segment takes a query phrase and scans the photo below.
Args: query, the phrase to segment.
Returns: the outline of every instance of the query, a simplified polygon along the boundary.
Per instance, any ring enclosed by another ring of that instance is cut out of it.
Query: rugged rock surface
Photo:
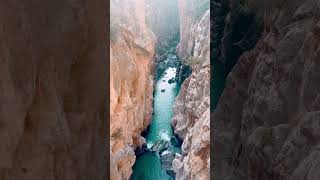
[[[211,1],[211,5],[212,9],[211,14],[212,18],[210,50],[211,52],[210,56],[212,61],[211,66],[212,71],[211,72],[211,109],[215,109],[220,96],[224,88],[226,77],[232,69],[241,55],[254,47],[261,35],[262,24],[263,20],[257,18],[253,12],[245,5],[240,4],[238,0],[226,0],[221,2]]]
[[[180,23],[180,41],[177,50],[178,55],[183,59],[187,59],[193,56],[194,42],[195,38],[194,37],[194,32],[195,24],[200,21],[207,10],[209,9],[210,5],[210,0],[178,0],[179,9]],[[204,42],[205,44],[208,42]]]
[[[93,179],[102,180],[107,179],[106,164],[106,109],[104,105],[106,102],[107,64],[105,36],[107,32],[106,24],[106,3],[97,0],[53,1],[21,1],[3,0],[0,7],[0,144],[0,180],[51,180],[55,179],[64,180],[84,180]]]
[[[193,179],[205,180],[210,178],[209,174],[210,154],[210,107],[210,54],[209,45],[210,35],[210,14],[209,10],[202,13],[202,18],[198,19],[187,15],[191,4],[193,7],[195,12],[197,2],[199,6],[203,5],[203,1],[200,2],[196,1],[188,5],[189,1],[179,1],[180,9],[180,19],[183,19],[181,26],[181,41],[178,48],[178,52],[184,63],[189,64],[192,68],[192,73],[183,83],[174,105],[174,114],[172,122],[176,134],[183,139],[182,150],[182,157],[178,154],[172,163],[173,169],[176,174],[176,179],[180,180]],[[208,3],[207,9],[209,9],[209,5]]]
[[[112,67],[110,70],[110,113],[111,117],[110,124],[111,132],[110,130],[111,142],[110,146],[111,162],[111,180],[129,179],[132,172],[132,167],[135,161],[134,149],[146,142],[140,134],[149,124],[152,113],[152,98],[153,84],[150,69],[155,46],[155,36],[147,27],[145,23],[145,17],[144,10],[145,6],[144,1],[127,0],[113,1],[111,3],[111,16],[113,24],[111,24],[111,34],[112,40],[110,46],[111,57],[110,66]]]
[[[175,157],[175,153],[174,152],[170,152],[168,153],[164,153],[160,155],[160,157],[162,169],[164,169],[168,172],[171,173],[173,172],[169,171],[172,170],[172,162]],[[171,175],[169,174],[171,176],[173,175],[171,174]],[[173,176],[174,178],[174,175]]]
[[[242,55],[228,77],[225,89],[213,115],[213,146],[211,150],[214,155],[213,164],[213,175],[215,180],[300,180],[314,180],[319,179],[320,158],[319,154],[320,120],[319,112],[320,108],[319,97],[320,66],[319,62],[320,54],[320,5],[318,0],[272,1],[265,4],[263,0],[249,1],[247,3],[250,10],[259,16],[263,14],[264,30],[258,43],[253,50]]]
[[[162,152],[169,147],[170,143],[170,142],[163,139],[159,140],[150,148],[151,151],[158,152],[156,153]]]

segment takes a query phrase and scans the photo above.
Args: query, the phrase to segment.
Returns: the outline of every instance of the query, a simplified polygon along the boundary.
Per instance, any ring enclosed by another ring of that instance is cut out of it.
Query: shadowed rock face
[[[106,64],[106,43],[104,39],[107,31],[106,26],[106,4],[98,0],[52,1],[41,1],[35,0],[23,1],[2,0],[0,8],[0,144],[0,180],[51,180],[55,179],[64,180],[84,180],[93,179],[102,180],[107,178],[106,171],[106,115],[105,111],[107,71]]]
[[[221,2],[211,1],[212,5],[212,9],[211,13],[212,17],[211,36],[211,44],[210,46],[211,52],[210,56],[212,61],[211,68],[214,71],[211,71],[212,76],[211,80],[212,82],[211,87],[212,91],[211,96],[211,109],[215,109],[224,87],[226,78],[229,73],[237,62],[240,56],[245,52],[253,48],[260,37],[261,33],[260,33],[263,21],[259,20],[251,10],[246,6],[242,4],[239,4],[238,0],[225,1],[227,0]]]
[[[215,180],[271,180],[298,180],[302,179],[309,180],[315,180],[319,178],[319,171],[314,170],[319,168],[319,124],[320,120],[319,115],[320,106],[319,95],[320,87],[318,82],[320,78],[319,63],[320,27],[319,2],[312,0],[303,1],[299,0],[282,2],[282,5],[272,1],[266,6],[262,5],[264,1],[248,1],[248,7],[258,16],[265,14],[263,19],[264,27],[262,36],[254,49],[242,55],[228,76],[226,86],[213,116],[213,146],[210,151],[214,154],[213,165],[213,174]]]

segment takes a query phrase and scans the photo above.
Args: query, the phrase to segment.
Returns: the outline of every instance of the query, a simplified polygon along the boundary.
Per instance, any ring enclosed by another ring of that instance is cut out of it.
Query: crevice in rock
[[[211,86],[212,90],[211,103],[211,110],[215,109],[217,105],[224,88],[226,79],[229,73],[235,65],[240,57],[244,52],[248,51],[254,47],[261,35],[262,27],[262,21],[256,17],[254,13],[249,10],[245,5],[236,3],[237,1],[233,0],[228,3],[225,1],[212,1],[211,4],[212,9],[211,14],[212,17],[211,22],[211,44],[210,48],[211,54]]]

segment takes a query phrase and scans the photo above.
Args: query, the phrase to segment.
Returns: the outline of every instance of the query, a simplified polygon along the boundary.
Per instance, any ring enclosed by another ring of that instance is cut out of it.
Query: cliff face
[[[121,1],[111,1],[111,17],[113,24],[111,24],[111,37],[113,38],[110,45],[110,54],[111,58],[110,65],[113,68],[110,68],[110,113],[111,117],[110,122],[110,134],[111,176],[111,180],[129,179],[132,172],[132,167],[135,161],[135,157],[134,148],[139,146],[146,141],[140,136],[141,132],[147,127],[150,122],[152,111],[152,100],[153,84],[150,69],[152,63],[152,59],[155,46],[155,37],[151,31],[145,26],[144,1],[123,0]]]
[[[248,1],[248,8],[258,16],[264,13],[264,29],[261,37],[254,49],[242,55],[228,77],[225,89],[213,116],[213,131],[214,145],[212,149],[214,156],[214,162],[213,173],[216,180],[234,179],[241,180],[267,180],[271,179],[278,180],[288,179],[293,180],[314,180],[320,177],[318,168],[320,164],[320,154],[318,149],[319,145],[320,99],[319,93],[320,67],[319,61],[320,55],[320,29],[319,2],[314,0],[302,0],[281,2],[273,2],[266,4],[261,1]]]
[[[196,23],[200,21],[205,13],[210,7],[210,1],[208,0],[178,0],[179,7],[180,25],[180,42],[177,48],[177,52],[179,56],[183,59],[188,59],[188,57],[193,56],[193,50],[194,34],[193,30]]]
[[[205,11],[201,14],[201,18],[197,19],[191,16],[187,16],[188,9],[184,8],[190,8],[188,2],[184,1],[179,1],[180,9],[179,8],[181,23],[181,40],[177,51],[184,62],[192,67],[192,73],[183,83],[180,91],[175,101],[174,108],[174,115],[172,121],[172,125],[175,129],[175,133],[179,135],[183,140],[182,149],[182,156],[177,156],[172,163],[173,169],[176,174],[176,179],[200,179],[198,180],[210,179],[209,173],[210,155],[210,48],[210,14],[209,10]],[[197,6],[193,6],[193,10],[194,12]],[[190,5],[196,5],[194,1]],[[196,4],[201,6],[203,2]],[[209,9],[209,4],[206,8]]]
[[[159,0],[146,0],[146,19],[148,26],[154,32],[157,37],[157,49],[160,51],[164,51],[172,47],[172,44],[177,43],[178,43],[179,37],[179,18],[178,5],[177,0],[165,0],[167,1]]]
[[[104,105],[106,101],[106,67],[105,42],[100,39],[105,37],[107,31],[106,27],[105,4],[96,0],[58,1],[19,1],[3,0],[0,7],[0,143],[0,180],[51,180],[55,179],[66,180],[84,180],[93,179],[102,180],[107,178],[105,169],[106,165],[105,141],[107,137],[106,130],[106,109]]]

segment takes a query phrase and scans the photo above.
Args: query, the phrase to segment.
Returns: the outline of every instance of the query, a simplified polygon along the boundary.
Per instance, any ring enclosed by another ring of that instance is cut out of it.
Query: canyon
[[[154,1],[112,0],[111,5],[111,36],[112,40],[110,46],[111,57],[110,88],[111,105],[110,109],[111,165],[110,169],[112,180],[143,178],[143,173],[152,173],[138,167],[147,162],[158,162],[150,152],[136,155],[135,151],[146,148],[147,144],[150,149],[157,149],[154,144],[149,144],[159,137],[153,134],[157,132],[155,123],[168,117],[173,122],[168,124],[179,140],[183,140],[182,149],[173,155],[173,163],[169,162],[167,173],[174,174],[176,179],[210,179],[209,173],[210,163],[209,151],[210,145],[210,49],[210,20],[209,1],[192,0],[166,1],[168,2]],[[166,110],[167,115],[163,114],[157,118],[157,114],[161,112],[159,108],[166,101],[164,96],[172,91],[170,87],[179,86],[173,93],[180,88],[180,83],[182,83],[180,92],[173,103],[174,107],[172,111],[172,100],[168,99],[169,107],[161,107]],[[175,78],[167,79],[171,72],[170,67],[176,73]],[[157,89],[159,85],[166,89]],[[155,143],[159,148],[162,144]],[[147,136],[141,134],[144,130]],[[159,165],[153,165],[156,170]],[[170,8],[177,9],[170,12]]]
[[[106,163],[107,115],[107,70],[106,53],[107,45],[103,40],[107,35],[106,18],[106,3],[96,0],[52,1],[22,1],[2,0],[0,8],[0,143],[0,180],[7,180],[86,180],[90,179],[101,180],[107,179]]]
[[[225,57],[224,59],[236,65],[226,72],[226,79],[220,99],[214,99],[217,103],[212,114],[212,133],[211,138],[213,143],[211,149],[213,155],[212,164],[212,173],[215,180],[311,180],[319,179],[319,121],[319,81],[320,75],[319,70],[320,6],[319,1],[313,0],[278,1],[248,0],[243,4],[237,4],[234,9],[227,12],[225,17],[235,17],[225,24],[219,21],[221,14],[215,14],[213,31],[214,35],[212,55],[216,64],[221,63],[226,52],[237,54],[237,48],[243,48],[236,58],[237,63],[231,62],[232,58]],[[237,18],[236,14],[250,14],[254,18],[252,26],[246,26],[243,34],[249,31],[251,35],[262,33],[260,36],[242,36],[243,41],[234,39],[228,40],[226,28],[230,30],[232,36],[235,30],[237,21],[231,22]],[[215,11],[223,12],[222,4],[215,4]],[[213,75],[213,85],[220,83]],[[224,29],[224,33],[218,33],[219,27]],[[248,47],[246,42],[251,42],[253,46]],[[221,93],[217,90],[212,93]],[[234,43],[231,48],[230,41]],[[213,70],[218,67],[214,65]]]

